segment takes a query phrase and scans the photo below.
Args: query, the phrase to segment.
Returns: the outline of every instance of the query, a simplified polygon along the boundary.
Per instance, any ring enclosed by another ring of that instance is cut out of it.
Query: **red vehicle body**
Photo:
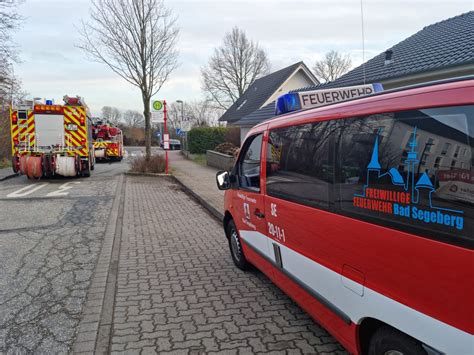
[[[11,107],[10,118],[12,153],[12,167],[15,173],[20,173],[31,179],[37,179],[45,177],[52,177],[57,175],[70,177],[77,176],[89,177],[94,167],[94,161],[92,145],[91,121],[88,107],[85,103],[84,99],[78,96],[72,97],[65,95],[63,99],[64,103],[59,105],[50,100],[43,102],[38,100],[26,101]]]
[[[112,126],[107,122],[97,120],[94,124],[92,132],[93,132],[93,137],[94,153],[96,160],[119,160],[119,161],[123,159],[123,136],[122,131],[120,128]]]
[[[399,352],[407,354],[474,354],[474,174],[473,165],[474,127],[474,79],[469,79],[385,93],[338,104],[287,114],[258,125],[249,132],[232,173],[219,172],[217,177],[219,189],[226,189],[224,226],[234,262],[244,270],[250,263],[262,271],[336,338],[352,354]]]

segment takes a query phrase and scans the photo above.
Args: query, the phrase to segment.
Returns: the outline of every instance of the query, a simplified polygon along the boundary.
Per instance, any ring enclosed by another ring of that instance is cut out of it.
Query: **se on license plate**
[[[77,131],[78,129],[78,128],[77,124],[68,124],[67,126],[67,130],[72,131]]]

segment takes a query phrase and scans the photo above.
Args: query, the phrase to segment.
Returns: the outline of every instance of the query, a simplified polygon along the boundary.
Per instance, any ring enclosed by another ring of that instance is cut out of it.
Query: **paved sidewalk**
[[[214,168],[198,164],[184,157],[180,151],[169,151],[170,165],[173,175],[208,209],[218,218],[222,218],[224,209],[224,191],[218,190],[216,183],[216,174],[218,170]]]
[[[124,211],[117,279],[113,322],[110,343],[112,353],[141,354],[203,354],[218,353],[225,354],[280,353],[284,354],[319,353],[345,353],[340,345],[264,276],[258,271],[243,272],[233,266],[221,225],[204,211],[201,206],[182,191],[180,186],[170,179],[128,176],[125,185]]]

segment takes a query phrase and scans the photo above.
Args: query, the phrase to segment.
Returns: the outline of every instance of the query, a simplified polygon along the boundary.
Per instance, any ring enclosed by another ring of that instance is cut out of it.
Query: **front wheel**
[[[370,341],[369,350],[369,355],[427,355],[420,342],[413,338],[391,327],[382,327],[375,332]]]
[[[229,242],[229,246],[232,258],[234,263],[239,269],[243,270],[247,270],[250,268],[250,264],[247,260],[244,254],[242,247],[241,240],[235,225],[232,220],[228,223],[226,231]]]

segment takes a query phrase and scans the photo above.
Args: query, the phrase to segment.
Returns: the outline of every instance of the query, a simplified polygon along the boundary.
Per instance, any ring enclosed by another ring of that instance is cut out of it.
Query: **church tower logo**
[[[437,206],[433,201],[433,195],[435,191],[435,187],[426,171],[417,175],[417,170],[420,163],[417,150],[417,130],[415,126],[408,144],[409,150],[404,162],[405,168],[405,177],[395,167],[391,167],[387,171],[383,171],[379,157],[379,132],[377,132],[370,161],[367,166],[366,181],[362,192],[353,196],[353,206],[378,212],[403,217],[421,223],[434,223],[462,230],[464,226],[463,211]],[[388,178],[391,184],[383,184],[384,188],[379,188],[381,180],[386,182]]]

